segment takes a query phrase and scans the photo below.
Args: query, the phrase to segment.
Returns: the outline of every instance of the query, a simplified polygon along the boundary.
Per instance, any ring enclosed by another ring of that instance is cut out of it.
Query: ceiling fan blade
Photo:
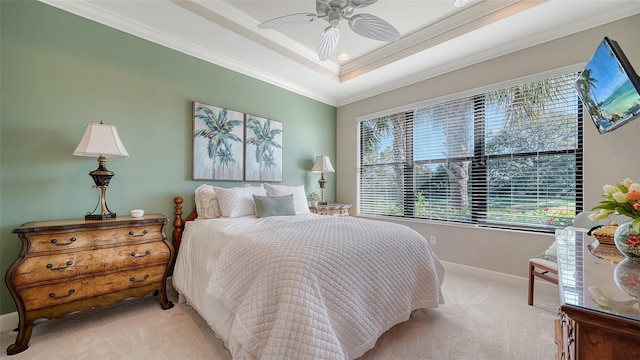
[[[349,21],[349,25],[353,31],[362,36],[376,40],[387,41],[397,41],[400,37],[398,30],[392,25],[376,16],[369,14],[360,14],[352,17]]]
[[[329,26],[320,34],[318,41],[318,54],[320,61],[326,61],[334,50],[338,42],[340,35],[339,27]]]
[[[316,14],[308,13],[297,13],[272,19],[264,22],[258,25],[259,28],[266,29],[270,29],[283,27],[297,25],[301,25],[309,23],[313,21],[318,18]]]
[[[347,0],[347,5],[352,7],[355,8],[361,8],[369,6],[373,4],[379,0]]]

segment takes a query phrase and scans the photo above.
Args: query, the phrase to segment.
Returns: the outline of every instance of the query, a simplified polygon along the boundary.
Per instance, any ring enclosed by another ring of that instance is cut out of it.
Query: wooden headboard
[[[173,224],[174,228],[173,233],[173,244],[176,255],[178,252],[184,227],[187,222],[195,220],[197,217],[197,213],[195,209],[190,213],[188,217],[184,219],[182,217],[183,211],[182,204],[184,199],[180,196],[176,196],[174,199],[175,206],[174,211],[174,219]]]

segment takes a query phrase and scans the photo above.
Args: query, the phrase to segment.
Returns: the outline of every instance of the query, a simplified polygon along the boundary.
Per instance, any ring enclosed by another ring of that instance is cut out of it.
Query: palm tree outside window
[[[578,74],[572,73],[451,100],[433,103],[384,116],[362,120],[359,125],[359,212],[363,214],[470,223],[486,226],[546,231],[569,225],[576,212],[582,211],[582,107],[572,85]]]

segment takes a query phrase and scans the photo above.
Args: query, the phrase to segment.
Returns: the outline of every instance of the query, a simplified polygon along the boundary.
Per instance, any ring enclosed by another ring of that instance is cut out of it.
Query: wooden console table
[[[556,324],[556,341],[559,345],[557,359],[608,360],[640,359],[640,303],[617,286],[614,277],[615,267],[625,258],[613,259],[609,256],[596,256],[588,249],[598,245],[597,240],[580,231],[563,230],[556,233],[556,241],[558,253],[558,274],[561,305],[560,310],[560,318]]]

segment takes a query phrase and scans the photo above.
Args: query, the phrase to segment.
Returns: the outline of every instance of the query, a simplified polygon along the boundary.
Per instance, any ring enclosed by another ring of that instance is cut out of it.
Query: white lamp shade
[[[335,171],[332,165],[328,156],[321,155],[316,157],[315,162],[311,170],[313,172],[335,172]]]
[[[115,126],[93,123],[95,124],[88,124],[84,134],[79,144],[73,153],[73,155],[80,156],[87,156],[92,157],[102,155],[106,157],[128,157],[129,155],[119,137]]]

